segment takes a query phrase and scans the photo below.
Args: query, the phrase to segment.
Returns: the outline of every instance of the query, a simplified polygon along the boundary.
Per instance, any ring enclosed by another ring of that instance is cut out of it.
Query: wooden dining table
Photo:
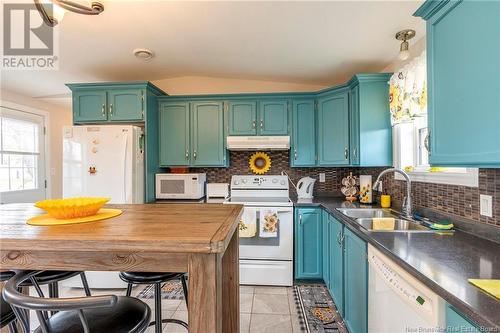
[[[188,316],[189,332],[196,333],[224,332],[231,333],[239,332],[239,241],[237,227],[243,209],[242,205],[204,204],[161,204],[109,205],[105,207],[122,209],[123,213],[119,216],[97,222],[52,226],[34,226],[26,224],[27,219],[45,213],[29,204],[0,204],[0,253],[2,270],[46,270],[168,272],[188,272]]]

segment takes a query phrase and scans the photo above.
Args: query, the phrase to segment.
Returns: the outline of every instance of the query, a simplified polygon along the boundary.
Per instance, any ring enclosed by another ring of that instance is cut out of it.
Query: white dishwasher
[[[415,332],[441,332],[445,324],[444,316],[445,308],[444,300],[408,273],[386,256],[369,244],[368,249],[369,273],[368,302],[368,333],[392,333]]]

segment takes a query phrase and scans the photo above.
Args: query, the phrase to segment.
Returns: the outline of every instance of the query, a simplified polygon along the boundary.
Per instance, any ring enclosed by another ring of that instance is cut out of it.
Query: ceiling
[[[425,35],[425,24],[421,19],[411,16],[423,1],[250,1],[246,2],[236,1],[225,2],[217,1],[147,1],[101,0],[106,10],[99,16],[89,16],[67,13],[59,27],[59,71],[2,71],[2,88],[32,97],[52,99],[62,98],[62,103],[67,103],[68,91],[63,83],[74,82],[144,80],[154,81],[177,77],[200,76],[272,81],[318,85],[329,85],[342,82],[356,72],[377,72],[387,66],[397,55],[399,45],[393,35],[398,31],[410,27],[417,31],[417,40]],[[134,48],[149,48],[155,52],[155,59],[146,63],[138,60],[131,54]]]

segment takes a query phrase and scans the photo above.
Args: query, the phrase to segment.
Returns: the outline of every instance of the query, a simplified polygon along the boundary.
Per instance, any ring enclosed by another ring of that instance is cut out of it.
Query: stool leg
[[[8,327],[9,327],[9,332],[12,333],[17,333],[19,332],[17,328],[17,320],[14,320],[14,321],[10,323]]]
[[[86,296],[89,297],[91,296],[91,294],[87,279],[85,273],[86,272],[81,272],[83,273],[80,273],[81,280],[83,285]]]
[[[155,333],[161,333],[162,331],[162,318],[161,301],[162,297],[161,288],[161,284],[159,283],[155,283]]]
[[[181,277],[181,281],[183,289],[186,305],[187,307],[188,305],[188,290],[186,280],[185,274],[184,273]]]
[[[129,297],[131,296],[132,289],[133,285],[132,283],[128,283],[127,287],[126,296]]]
[[[53,282],[48,285],[49,295],[50,298],[58,298],[59,296],[58,282]],[[57,313],[57,311],[51,311],[50,314],[51,316]]]

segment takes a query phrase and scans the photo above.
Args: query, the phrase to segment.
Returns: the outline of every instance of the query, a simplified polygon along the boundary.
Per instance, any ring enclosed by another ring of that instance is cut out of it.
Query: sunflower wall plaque
[[[263,152],[257,152],[253,154],[252,154],[249,160],[249,166],[251,170],[254,174],[261,175],[262,175],[269,171],[271,166],[271,159],[268,154],[267,154]]]

